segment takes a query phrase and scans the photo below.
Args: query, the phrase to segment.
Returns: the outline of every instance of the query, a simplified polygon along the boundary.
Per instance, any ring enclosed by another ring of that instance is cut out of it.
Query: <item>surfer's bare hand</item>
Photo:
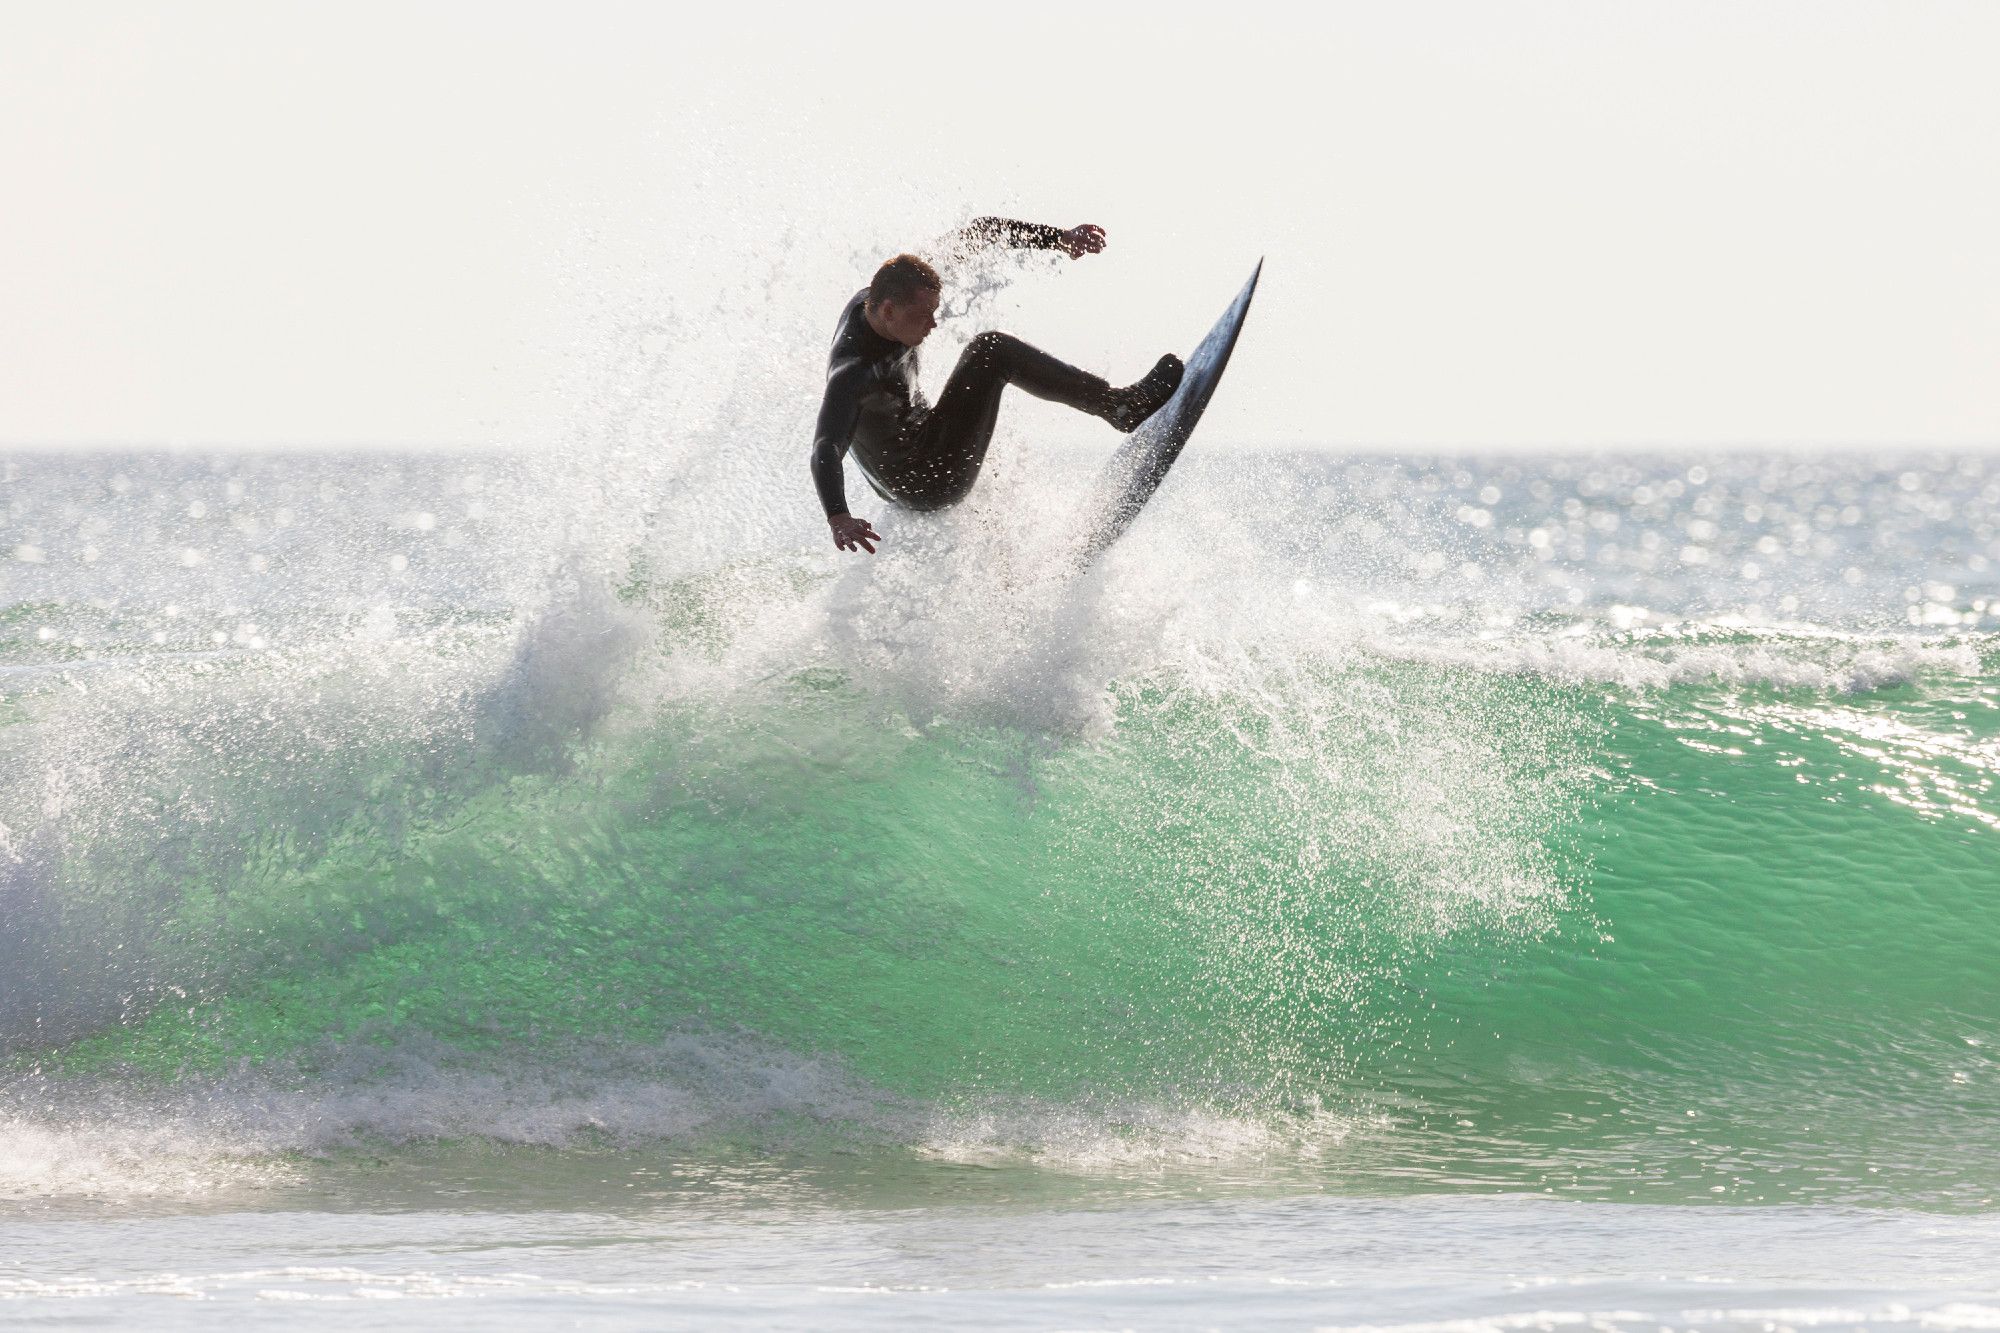
[[[828,519],[837,548],[843,550],[863,549],[871,555],[875,552],[875,543],[883,540],[867,520],[848,515],[835,515]]]
[[[1079,258],[1086,254],[1102,253],[1106,245],[1106,235],[1103,228],[1094,224],[1080,224],[1063,232],[1059,243],[1064,252],[1074,259]]]

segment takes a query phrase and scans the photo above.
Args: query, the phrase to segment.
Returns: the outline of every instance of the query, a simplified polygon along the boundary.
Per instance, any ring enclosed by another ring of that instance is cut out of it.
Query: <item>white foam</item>
[[[555,1059],[529,1054],[475,1059],[419,1037],[387,1045],[359,1040],[314,1051],[308,1067],[298,1061],[162,1082],[135,1077],[98,1078],[21,1075],[0,1085],[0,1114],[9,1130],[0,1142],[0,1196],[191,1194],[289,1176],[294,1168],[283,1159],[372,1145],[474,1139],[513,1145],[563,1147],[587,1138],[615,1143],[681,1139],[715,1125],[790,1116],[863,1123],[885,1102],[831,1062],[797,1056],[745,1039],[685,1036],[650,1045],[577,1044]]]
[[[1369,646],[1386,657],[1434,663],[1476,671],[1532,673],[1565,683],[1609,684],[1632,690],[1660,690],[1682,685],[1753,686],[1843,694],[1865,692],[1936,677],[1972,677],[1981,673],[1980,657],[1973,644],[1851,635],[1778,633],[1719,643],[1696,630],[1679,639],[1620,633],[1519,635],[1500,639],[1383,636],[1371,638]]]
[[[709,1284],[693,1280],[669,1282],[608,1284],[544,1278],[529,1274],[486,1274],[443,1272],[388,1273],[347,1266],[291,1266],[192,1274],[167,1273],[121,1278],[80,1278],[68,1279],[0,1278],[0,1300],[67,1300],[112,1298],[126,1296],[166,1296],[197,1300],[248,1293],[256,1301],[322,1303],[398,1297],[438,1300],[498,1295],[605,1297],[670,1295],[709,1289]]]
[[[1609,1333],[1621,1329],[1757,1329],[1914,1327],[1943,1330],[1974,1330],[2000,1328],[2000,1309],[1975,1303],[1949,1302],[1928,1309],[1899,1301],[1868,1305],[1784,1306],[1671,1310],[1644,1312],[1624,1309],[1603,1311],[1542,1309],[1419,1322],[1324,1325],[1315,1333],[1520,1333],[1524,1330],[1548,1330],[1584,1327]]]
[[[469,1140],[524,1148],[639,1147],[744,1132],[886,1147],[957,1163],[1019,1162],[1082,1173],[1211,1164],[1313,1160],[1343,1143],[1364,1122],[1323,1109],[1294,1114],[1129,1099],[1062,1101],[982,1094],[933,1103],[892,1095],[858,1078],[833,1058],[798,1055],[744,1036],[686,1034],[653,1044],[580,1043],[558,1053],[466,1054],[417,1037],[387,1046],[361,1041],[323,1048],[310,1059],[165,1081],[24,1074],[0,1082],[0,1199],[187,1197],[297,1181],[322,1155]]]
[[[1386,1121],[1317,1110],[1302,1114],[1237,1112],[1202,1106],[1178,1106],[1133,1100],[1063,1104],[1021,1099],[989,1098],[932,1112],[917,1147],[923,1154],[940,1160],[972,1164],[1031,1163],[1041,1168],[1079,1172],[1313,1161],[1338,1148],[1363,1127],[1382,1128]]]

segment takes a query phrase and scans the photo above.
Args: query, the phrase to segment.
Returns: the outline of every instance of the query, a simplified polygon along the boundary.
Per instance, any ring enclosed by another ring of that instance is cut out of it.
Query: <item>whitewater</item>
[[[1974,454],[1691,453],[1396,456],[1264,447],[1208,427],[1126,539],[1081,575],[1050,556],[1115,438],[1062,438],[1038,405],[1012,404],[974,500],[943,516],[876,515],[883,553],[843,557],[823,538],[804,465],[818,305],[802,299],[759,350],[689,376],[676,321],[630,326],[576,438],[530,453],[101,451],[0,456],[0,1317],[28,1326],[266,1324],[707,1327],[1964,1328],[2000,1327],[2000,970],[2000,462]],[[966,337],[1004,313],[1004,286],[978,287],[940,337]]]

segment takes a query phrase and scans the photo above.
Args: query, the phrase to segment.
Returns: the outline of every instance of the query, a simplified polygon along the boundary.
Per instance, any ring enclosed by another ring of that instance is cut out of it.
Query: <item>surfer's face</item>
[[[886,336],[908,347],[918,346],[936,326],[936,313],[941,295],[936,292],[919,291],[906,301],[885,300],[880,304],[877,327]]]

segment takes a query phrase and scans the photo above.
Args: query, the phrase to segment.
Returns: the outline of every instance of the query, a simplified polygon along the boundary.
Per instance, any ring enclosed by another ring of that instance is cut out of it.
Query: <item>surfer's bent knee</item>
[[[963,357],[968,360],[991,361],[1012,345],[1019,341],[1011,335],[997,331],[986,331],[974,336],[967,344]]]

